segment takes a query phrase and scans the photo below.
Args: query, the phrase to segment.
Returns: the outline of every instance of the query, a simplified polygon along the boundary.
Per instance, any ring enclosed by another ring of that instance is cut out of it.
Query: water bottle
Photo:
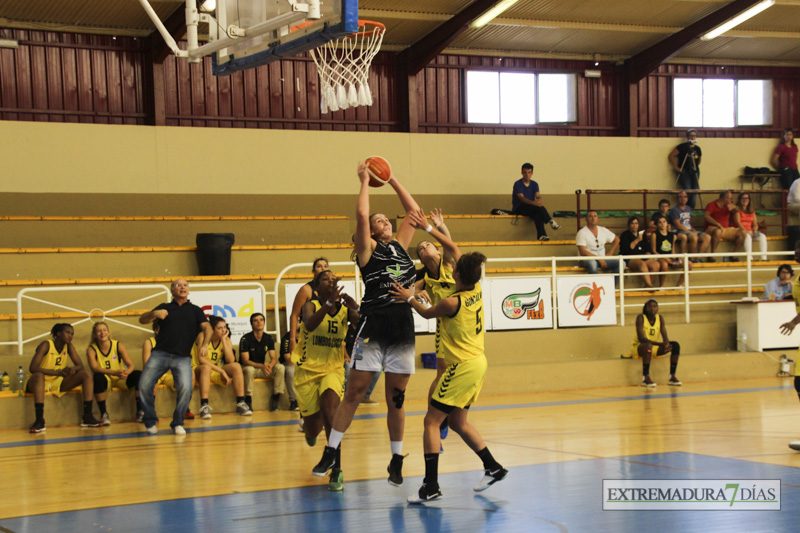
[[[20,365],[17,372],[16,377],[16,389],[19,396],[23,396],[24,392],[25,373],[22,366]]]
[[[2,391],[9,391],[10,385],[10,379],[7,372],[3,372],[2,377],[2,383],[1,387]]]
[[[739,341],[738,351],[740,352],[744,352],[748,351],[747,342],[748,338],[746,333],[743,329],[740,334]]]

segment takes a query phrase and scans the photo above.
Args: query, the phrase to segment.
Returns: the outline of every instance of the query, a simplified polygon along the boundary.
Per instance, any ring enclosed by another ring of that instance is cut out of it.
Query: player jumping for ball
[[[423,442],[425,457],[425,477],[417,495],[408,498],[408,503],[420,503],[437,499],[442,495],[438,482],[438,466],[440,443],[439,427],[445,418],[449,418],[449,425],[482,460],[484,468],[484,476],[472,489],[477,492],[485,490],[497,482],[505,478],[508,472],[492,456],[476,427],[467,420],[468,409],[478,398],[487,371],[487,361],[484,351],[484,320],[482,290],[480,283],[481,269],[486,257],[478,251],[462,255],[457,246],[444,234],[428,225],[423,212],[419,211],[407,215],[415,227],[424,229],[440,242],[444,248],[457,262],[453,274],[456,284],[456,291],[428,309],[413,297],[413,291],[396,283],[390,292],[397,301],[408,301],[421,316],[427,319],[441,317],[443,329],[447,332],[442,339],[445,359],[448,366],[433,394],[424,422]]]

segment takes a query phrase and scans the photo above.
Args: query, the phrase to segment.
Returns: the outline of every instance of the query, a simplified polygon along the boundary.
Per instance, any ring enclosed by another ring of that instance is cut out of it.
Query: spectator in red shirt
[[[773,155],[772,162],[772,166],[781,173],[781,184],[782,188],[788,190],[794,181],[800,176],[797,165],[798,148],[794,141],[792,128],[786,128],[782,138],[783,142],[777,147]]]
[[[734,252],[739,252],[742,248],[747,233],[742,229],[734,227],[730,225],[731,213],[737,209],[732,201],[732,191],[725,191],[719,194],[718,199],[709,203],[706,207],[704,215],[705,225],[704,231],[711,236],[711,252],[715,253],[720,242],[723,239],[734,242]],[[716,261],[712,257],[710,261]]]

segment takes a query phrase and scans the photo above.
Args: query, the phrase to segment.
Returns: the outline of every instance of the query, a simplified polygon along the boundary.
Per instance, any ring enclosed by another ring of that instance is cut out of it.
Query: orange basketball
[[[366,159],[367,170],[370,177],[369,185],[372,187],[380,187],[387,184],[392,174],[390,163],[385,158],[378,156],[372,156]]]

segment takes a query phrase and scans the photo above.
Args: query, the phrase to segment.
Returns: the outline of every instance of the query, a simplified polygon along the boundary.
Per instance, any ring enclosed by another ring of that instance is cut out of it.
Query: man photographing
[[[688,129],[686,135],[687,141],[678,145],[669,155],[668,159],[676,172],[678,172],[678,182],[681,188],[685,190],[692,190],[699,189],[699,178],[700,174],[699,167],[702,156],[702,151],[697,144],[697,133],[695,129]],[[690,208],[694,209],[696,202],[696,194],[689,194],[688,204]]]

